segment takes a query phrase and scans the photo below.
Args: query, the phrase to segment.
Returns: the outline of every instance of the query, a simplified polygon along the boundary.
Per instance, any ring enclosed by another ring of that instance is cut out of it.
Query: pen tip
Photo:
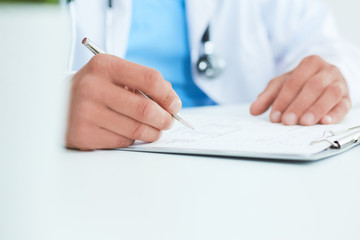
[[[189,128],[195,131],[195,128],[187,122],[185,121],[182,123]]]
[[[84,44],[87,40],[86,36],[82,41],[82,44]]]

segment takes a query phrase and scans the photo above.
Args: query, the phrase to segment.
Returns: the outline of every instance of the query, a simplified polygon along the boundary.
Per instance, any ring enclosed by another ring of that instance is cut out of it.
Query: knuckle
[[[299,115],[309,107],[306,105],[306,101],[304,101],[301,99],[296,99],[289,107],[289,111],[291,108],[291,111],[297,115]]]
[[[166,103],[167,107],[168,106],[175,100],[176,96],[171,88],[170,87],[167,91],[167,92],[164,98],[163,97],[163,102]]]
[[[318,93],[323,91],[326,86],[326,79],[322,77],[318,76],[316,77],[315,77],[310,81],[308,86],[311,91],[314,92]]]
[[[277,78],[273,78],[275,79],[272,79],[268,82],[267,87],[268,88],[270,88],[274,86],[275,84],[276,86]]]
[[[137,112],[139,114],[137,114],[140,120],[148,120],[150,119],[152,115],[155,110],[154,103],[151,101],[146,100],[139,104],[138,103]]]
[[[301,88],[303,83],[298,79],[293,77],[290,77],[287,81],[285,85],[287,90],[296,90]]]
[[[132,140],[125,138],[119,138],[117,142],[116,141],[116,145],[118,148],[122,148],[127,147],[133,144],[134,142],[134,140]]]
[[[332,75],[339,75],[340,71],[339,70],[335,65],[329,64],[327,67],[327,71]]]
[[[328,110],[329,112],[329,107],[328,103],[318,103],[314,109],[313,113],[317,116],[322,115],[324,115]]]
[[[158,130],[159,131],[155,131],[149,142],[154,142],[160,139],[161,135],[162,135],[162,131]]]
[[[134,128],[132,132],[132,139],[139,140],[145,139],[144,138],[146,130],[146,127],[148,127],[144,124],[138,123]]]
[[[332,84],[329,88],[329,91],[332,96],[337,99],[339,99],[343,96],[345,91],[343,85],[338,83],[334,83],[336,84]]]
[[[160,128],[163,130],[170,129],[174,123],[174,120],[172,116],[170,114],[169,117],[164,118],[164,122],[162,124]]]
[[[277,95],[280,90],[282,85],[281,83],[282,81],[280,77],[272,79],[268,82],[268,83],[265,89],[259,96],[265,94],[267,94],[271,96]]]
[[[149,68],[151,69],[146,70],[144,74],[144,78],[147,89],[157,89],[158,86],[162,78],[162,76],[160,72],[154,69],[153,69]]]
[[[103,70],[106,65],[107,61],[107,56],[104,54],[96,54],[90,59],[86,66],[90,72],[97,72],[101,70]]]
[[[172,89],[172,85],[171,82],[167,81],[165,81],[166,84],[168,88]]]
[[[320,56],[316,55],[311,55],[307,57],[303,60],[303,62],[301,63],[307,64],[319,66],[323,66],[325,63],[325,61]]]

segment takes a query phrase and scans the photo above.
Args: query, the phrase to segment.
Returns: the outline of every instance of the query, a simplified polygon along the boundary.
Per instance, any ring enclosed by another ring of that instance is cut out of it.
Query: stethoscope
[[[201,54],[196,64],[196,68],[199,74],[202,75],[208,79],[214,79],[220,76],[226,66],[226,63],[224,59],[220,57],[215,54],[215,46],[214,42],[210,40],[210,24],[209,24],[206,29],[202,37],[201,42]]]
[[[211,24],[208,25],[201,39],[200,56],[196,64],[196,69],[199,75],[203,76],[207,79],[214,79],[219,77],[226,67],[226,63],[224,59],[220,57],[215,54],[215,44],[211,40],[210,36]],[[74,57],[75,53],[76,37],[76,12],[74,4],[74,0],[67,0],[68,5],[71,19],[71,44],[69,66],[69,70],[71,71],[73,64]],[[107,0],[106,20],[105,33],[105,40],[106,38],[105,46],[106,52],[111,53],[113,44],[112,43],[113,4],[113,0]]]

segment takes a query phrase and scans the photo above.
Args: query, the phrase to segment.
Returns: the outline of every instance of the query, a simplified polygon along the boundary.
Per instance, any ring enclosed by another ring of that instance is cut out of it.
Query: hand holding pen
[[[151,142],[158,140],[162,131],[171,127],[181,108],[181,101],[171,86],[169,82],[165,81],[159,72],[153,69],[142,66],[108,54],[96,54],[87,64],[74,75],[71,96],[66,142],[66,147],[84,150],[121,148],[131,145],[136,140]],[[146,97],[128,89],[135,89],[142,93],[146,93]],[[101,49],[96,50],[101,53]]]

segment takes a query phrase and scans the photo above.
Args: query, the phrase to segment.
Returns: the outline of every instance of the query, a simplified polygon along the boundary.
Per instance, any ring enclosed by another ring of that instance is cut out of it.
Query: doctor
[[[353,104],[359,104],[360,78],[360,57],[359,50],[338,38],[332,17],[322,4],[314,0],[171,0],[114,0],[70,1],[70,9],[76,34],[72,69],[77,71],[73,78],[66,142],[67,147],[83,150],[108,149],[129,146],[136,140],[155,141],[160,137],[162,131],[170,128],[173,122],[171,114],[179,112],[182,106],[195,106],[252,102],[250,113],[258,116],[271,107],[270,120],[275,123],[310,125],[336,123],[343,119]],[[93,57],[80,43],[85,35],[112,54],[100,54]],[[154,100],[145,99],[133,89],[141,90]],[[212,64],[209,74],[205,71]]]

